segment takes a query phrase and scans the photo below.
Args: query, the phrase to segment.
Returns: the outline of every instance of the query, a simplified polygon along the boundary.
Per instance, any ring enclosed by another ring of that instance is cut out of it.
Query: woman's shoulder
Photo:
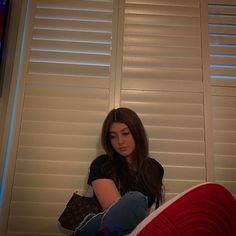
[[[103,154],[101,155],[100,155],[93,160],[91,164],[92,166],[96,165],[94,166],[102,166],[102,165],[110,163],[110,159],[108,155],[107,154]]]
[[[165,176],[164,175],[164,170],[163,166],[155,159],[150,157],[148,158],[152,166],[157,169],[157,170],[161,177]]]
[[[112,179],[110,171],[111,168],[110,159],[108,155],[101,155],[99,156],[93,160],[90,166],[89,171],[88,184],[91,185],[92,181],[98,179],[105,178]]]

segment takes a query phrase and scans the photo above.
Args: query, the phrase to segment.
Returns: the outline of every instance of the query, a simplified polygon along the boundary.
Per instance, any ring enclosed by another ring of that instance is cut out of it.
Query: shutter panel
[[[112,49],[113,1],[35,0],[30,2],[29,20],[27,29],[28,41],[24,46],[26,51],[25,75],[25,94],[14,182],[9,222],[8,235],[66,235],[59,229],[57,220],[72,193],[77,190],[82,193],[86,191],[86,186],[89,163],[102,151],[98,141],[102,122],[110,107],[111,67]]]
[[[166,198],[167,200],[182,191],[206,179],[205,168],[204,118],[203,109],[203,84],[202,79],[201,56],[200,13],[199,1],[162,1],[158,0],[154,1],[137,1],[127,0],[125,6],[124,23],[123,62],[121,88],[121,105],[129,107],[137,111],[143,121],[148,133],[150,144],[150,156],[154,157],[164,165],[165,171],[165,177],[164,181],[166,190]]]
[[[213,135],[215,170],[215,180],[227,187],[236,197],[236,160],[235,162],[236,153],[236,91],[235,87],[236,83],[236,18],[236,5],[235,1],[222,1],[210,0],[208,3],[208,28],[209,54],[208,58],[209,64],[209,79],[211,80],[213,120]]]

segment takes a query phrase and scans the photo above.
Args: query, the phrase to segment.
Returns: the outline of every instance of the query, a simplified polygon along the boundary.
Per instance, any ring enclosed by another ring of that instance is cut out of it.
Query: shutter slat
[[[43,146],[45,147],[31,146],[19,146],[18,155],[18,159],[37,160],[42,160],[65,161],[65,157],[68,162],[73,161],[78,161],[78,157],[81,162],[90,161],[92,161],[99,151],[100,154],[101,153],[101,149],[100,151],[94,148],[90,149],[82,147],[69,148],[63,147],[49,147]],[[67,200],[69,199],[64,199]]]
[[[66,111],[67,110],[92,110],[96,111],[104,110],[106,109],[108,104],[107,101],[103,100],[98,100],[98,98],[95,104],[93,99],[75,98],[60,98],[40,97],[34,97],[28,96],[26,97],[25,98],[25,106],[26,108],[43,109],[62,109]]]
[[[234,87],[213,87],[212,89],[212,93],[213,97],[214,95],[218,95],[219,99],[220,97],[227,100],[229,99],[234,99],[233,97],[235,96],[236,92],[236,88]],[[217,97],[215,96],[214,99],[215,97],[214,101],[216,101]],[[229,102],[228,105],[230,104]],[[229,100],[231,101],[233,100]],[[224,97],[225,96],[227,97]]]
[[[35,22],[34,29],[38,29],[43,30],[43,29],[50,30],[57,30],[81,32],[88,32],[88,31],[92,32],[96,32],[111,33],[111,22],[98,22],[94,23],[92,20],[92,22],[88,22],[80,21],[82,22],[70,20],[63,20],[51,19],[53,20],[47,19],[37,19]]]
[[[166,169],[166,178],[167,180],[174,179],[186,179],[196,181],[203,181],[202,177],[204,174],[204,168],[200,168],[182,167],[183,166],[175,167],[171,167],[167,166]]]
[[[216,142],[223,142],[232,143],[236,143],[236,131],[234,131],[228,132],[224,130],[225,131],[215,131],[214,133],[214,137]],[[235,118],[236,120],[236,115]]]
[[[51,109],[45,109],[25,108],[23,112],[23,120],[40,121],[44,121],[65,122],[76,122],[80,121],[81,122],[102,123],[104,118],[106,114],[106,111],[102,112],[98,111],[95,111],[69,110],[65,110],[59,109],[55,109],[49,110]]]
[[[150,146],[150,150],[155,151],[165,152],[184,153],[194,153],[199,154],[204,153],[205,150],[204,141],[197,141],[177,140],[165,140],[157,139],[159,140],[154,140],[150,138],[149,140]],[[173,163],[173,166],[175,166],[175,163]]]
[[[13,215],[17,217],[18,216],[22,216],[22,209],[26,209],[24,211],[24,216],[29,217],[55,217],[61,213],[58,209],[61,207],[59,204],[45,203],[44,204],[40,203],[33,203],[17,202],[13,202],[12,206],[14,210],[12,212]]]
[[[97,145],[98,136],[72,135],[63,135],[57,134],[59,135],[51,134],[28,134],[22,133],[19,138],[19,145],[22,146],[32,146],[41,147],[39,146],[46,147],[57,147],[74,148],[78,147],[78,145],[83,148],[90,149],[96,147]]]
[[[166,47],[162,46],[158,47],[152,47],[147,45],[145,46],[139,46],[133,45],[135,46],[130,45],[126,45],[125,44],[124,49],[127,53],[127,54],[131,55],[135,57],[138,55],[139,56],[147,56],[151,57],[153,54],[154,56],[158,54],[159,56],[168,57],[179,58],[183,58],[187,57],[188,59],[192,59],[199,58],[200,60],[201,53],[198,49],[193,47],[194,48],[174,47]],[[179,56],[182,55],[181,57]]]
[[[73,20],[90,21],[107,22],[111,21],[112,17],[112,13],[111,9],[107,9],[107,11],[104,10],[99,12],[100,11],[95,11],[87,9],[86,11],[80,10],[75,8],[73,9],[65,9],[53,8],[55,9],[49,8],[38,8],[35,17],[37,19],[54,19]]]
[[[195,6],[195,7],[199,5],[199,1],[197,0],[157,0],[159,1],[153,0],[144,0],[146,1],[140,0],[126,0],[127,3],[142,4],[158,5],[177,6],[185,6],[183,7],[190,6]]]
[[[95,133],[93,132],[99,133],[101,129],[101,124],[85,122],[84,123],[80,122],[73,123],[67,122],[53,122],[45,121],[47,122],[33,121],[23,121],[22,124],[22,132],[25,133],[41,133],[48,134],[52,133],[53,134],[62,134],[69,135],[67,134],[76,135],[92,135]]]
[[[34,63],[40,62],[49,63],[58,63],[62,64],[64,63],[68,64],[85,65],[92,66],[94,65],[109,66],[110,62],[109,64],[110,55],[95,55],[91,53],[91,55],[88,51],[86,54],[73,52],[74,53],[68,52],[70,53],[64,52],[57,52],[37,51],[32,51],[30,61]]]
[[[210,68],[210,73],[214,75],[214,74],[224,76],[222,77],[227,76],[236,76],[236,65],[231,68],[232,67],[227,67],[227,65],[221,65],[217,66],[217,65],[215,66]]]
[[[209,35],[209,43],[214,44],[217,46],[222,45],[231,45],[235,44],[235,38],[233,37],[226,37],[223,35]]]
[[[65,202],[68,201],[69,197],[71,197],[71,193],[74,189],[75,188],[70,189],[70,188],[59,189],[55,188],[42,188],[36,187],[32,188],[22,187],[14,187],[13,192],[13,201],[24,202],[29,202],[56,203],[64,203],[64,207],[65,206]],[[78,190],[79,193],[85,193],[82,191]]]
[[[194,80],[199,80],[199,76],[201,72],[200,68],[196,69],[192,68],[193,69],[183,68],[179,69],[177,68],[173,69],[172,67],[165,67],[163,66],[162,68],[154,67],[149,68],[141,67],[142,66],[137,67],[134,65],[133,67],[129,66],[129,67],[124,68],[123,73],[124,71],[124,76],[128,79],[133,79],[137,78],[138,81],[146,76],[147,82],[148,84],[148,79],[155,79],[157,83],[158,81],[164,79],[168,84],[168,80],[181,80],[181,79],[187,83],[188,81],[185,80]],[[124,83],[126,82],[125,80]]]
[[[168,166],[173,166],[173,162],[176,166],[186,166],[190,167],[193,166],[200,167],[204,166],[205,160],[204,153],[183,153],[167,152],[169,151],[165,152],[156,151],[156,152],[153,151],[149,154],[154,158],[155,158],[160,161],[163,165]],[[164,181],[166,181],[165,178]],[[174,184],[173,187],[174,189]]]
[[[78,45],[78,43],[74,42],[70,42],[43,40],[33,40],[32,43],[32,51],[49,52],[58,52],[77,53],[92,53],[96,55],[110,55],[110,44],[106,44],[102,43],[98,44],[82,42]]]
[[[209,8],[208,12],[212,14],[212,13],[217,14],[218,14],[235,15],[236,13],[236,8],[234,7],[230,7],[234,5],[235,5],[235,0],[233,3],[233,1],[231,2],[227,0],[228,1],[220,1],[222,2],[217,4],[223,4],[221,5],[214,5],[218,2],[214,1],[215,2],[211,4],[213,5],[209,5],[208,10]]]
[[[219,130],[217,129],[222,130],[226,130],[231,131],[235,129],[235,119],[226,119],[220,118],[222,119],[216,118],[214,120],[214,129]]]
[[[26,160],[22,159],[17,161],[16,169],[17,173],[21,173],[22,174],[28,172],[26,173],[41,174],[62,175],[81,175],[83,176],[87,175],[88,170],[90,162],[80,162],[79,160],[76,162],[57,161],[53,161],[37,160],[38,161],[32,160]]]
[[[201,46],[199,38],[195,37],[178,37],[174,36],[170,37],[161,35],[154,36],[150,35],[146,36],[147,35],[133,35],[127,34],[125,38],[124,39],[124,45],[136,45],[141,46],[145,45],[160,46],[160,45],[165,47],[166,46],[171,47],[169,46],[174,46],[186,48],[197,48]]]
[[[209,61],[210,64],[219,64],[223,65],[221,64],[231,65],[235,65],[235,58],[233,57],[219,57],[215,56],[217,57],[211,57]]]
[[[20,188],[20,187],[27,188],[52,188],[56,189],[60,188],[67,189],[65,188],[72,189],[79,189],[77,188],[83,189],[86,182],[86,177],[81,175],[69,175],[71,174],[63,175],[42,174],[38,174],[24,173],[25,174],[20,173],[16,173],[15,181],[14,186]]]
[[[203,98],[201,93],[193,93],[189,92],[181,93],[175,91],[169,92],[171,91],[165,92],[167,91],[147,91],[123,90],[122,93],[124,100],[138,102],[148,102],[152,103],[158,101],[158,102],[169,103],[174,101],[175,103],[196,104],[202,104],[203,102]]]
[[[226,0],[228,1],[222,0],[208,0],[208,3],[211,4],[223,4],[234,5],[235,4],[235,0]]]
[[[166,103],[158,103],[160,102],[152,103],[145,103],[143,102],[139,104],[134,101],[130,102],[131,101],[123,101],[123,105],[128,107],[132,107],[134,110],[138,111],[142,111],[142,113],[146,113],[155,114],[155,113],[165,115],[171,114],[174,115],[179,115],[202,116],[203,114],[203,109],[202,104],[196,104],[176,103],[173,102],[171,103],[164,102]]]
[[[227,168],[229,168],[233,166],[236,166],[236,160],[233,155],[217,155],[216,158],[216,165],[219,166]]]
[[[174,36],[183,37],[183,35],[187,35],[185,36],[191,39],[192,38],[199,38],[199,28],[194,27],[190,27],[166,26],[160,26],[156,27],[155,25],[151,26],[149,25],[135,24],[137,25],[128,24],[128,21],[124,32],[131,35],[136,34],[143,36],[141,35],[160,36]]]
[[[233,57],[233,54],[236,54],[236,46],[229,46],[225,47],[220,45],[216,45],[214,46],[210,46],[209,49],[209,53],[214,54],[222,54],[217,56],[219,57],[223,57],[221,58],[225,59],[223,58],[227,56],[228,53],[229,56],[232,55],[231,57],[235,60],[235,57]],[[213,60],[215,57],[212,58],[212,59]]]
[[[146,126],[146,129],[148,133],[150,136],[154,136],[158,133],[159,138],[167,139],[186,140],[204,140],[204,132],[203,128],[175,127],[166,127],[150,126]]]
[[[35,29],[34,32],[33,39],[44,40],[58,41],[73,42],[80,42],[84,43],[85,42],[98,43],[102,43],[111,44],[111,38],[110,34],[105,33],[91,32],[87,32],[63,31],[63,34],[61,31],[53,30],[46,30],[48,29],[43,30],[39,29]]]
[[[215,142],[215,155],[234,155],[235,157],[236,153],[235,143],[228,143],[224,142],[226,143]],[[233,166],[232,169],[233,167],[235,171],[235,169]],[[224,179],[223,177],[222,179]]]
[[[209,31],[210,35],[212,33],[223,34],[230,35],[234,32],[236,32],[236,25],[223,25],[219,27],[218,26],[210,25],[209,26]]]
[[[41,81],[38,81],[38,83],[33,83],[31,82],[26,84],[26,90],[27,96],[45,97],[60,98],[75,98],[88,99],[93,100],[93,96],[96,96],[97,99],[106,101],[109,91],[104,89],[88,88],[85,89],[80,87],[80,83],[78,83],[77,87],[75,84],[72,88],[72,86],[68,86],[66,87],[61,84],[51,83],[45,84]],[[89,78],[86,79],[89,80]]]
[[[144,82],[139,78],[134,78],[136,74],[130,74],[132,75],[126,74],[128,75],[124,74],[127,78],[122,84],[124,89],[131,89],[151,91],[160,90],[166,91],[170,90],[174,91],[195,92],[201,92],[203,88],[201,82],[195,81],[194,80],[194,79],[198,80],[200,78],[196,77],[201,74],[201,71],[188,71],[188,75],[185,74],[185,78],[180,80],[184,82],[184,84],[182,84],[178,82],[178,78],[184,78],[180,76],[182,75],[180,74],[184,73],[184,70],[178,71],[168,71],[168,69],[166,69],[165,73],[162,74],[158,72],[161,70],[156,71],[156,75],[155,77],[155,72],[151,74],[149,73],[146,74],[147,78]],[[169,77],[173,75],[177,75],[176,76],[175,80],[171,80],[173,79]],[[145,73],[139,73],[139,76],[145,76]],[[163,78],[157,80],[156,77],[158,77]],[[140,70],[136,70],[137,74]]]
[[[9,227],[12,231],[11,230],[12,233],[9,232],[9,235],[14,236],[14,232],[18,232],[15,234],[23,236],[27,235],[31,236],[35,235],[35,232],[37,232],[37,235],[42,236],[46,235],[48,236],[52,235],[63,236],[64,233],[61,232],[58,226],[58,224],[57,217],[15,217],[11,216],[9,219]],[[23,223],[27,221],[27,224]],[[44,233],[47,232],[46,234]]]
[[[219,23],[224,24],[236,24],[236,18],[232,16],[231,17],[229,16],[223,16],[223,15],[220,17],[215,16],[215,14],[209,16],[210,20],[211,23],[216,24],[218,23],[219,25]],[[211,14],[211,11],[208,12]]]
[[[136,15],[126,13],[126,22],[130,24],[134,24],[137,22],[142,22],[143,25],[156,25],[165,26],[163,25],[170,26],[179,26],[188,27],[186,26],[193,27],[199,27],[199,19],[198,17],[188,16],[174,16],[166,15],[168,16],[158,15],[146,15],[145,18],[141,15]]]
[[[109,77],[105,76],[97,76],[81,75],[75,74],[77,75],[59,74],[50,74],[50,77],[46,74],[30,74],[26,76],[26,85],[31,86],[31,84],[34,86],[40,86],[47,87],[45,86],[53,87],[62,86],[67,87],[72,89],[76,88],[80,90],[84,88],[89,89],[95,89],[95,93],[98,88],[102,90],[106,95],[108,94],[109,84]],[[52,95],[53,94],[53,90],[51,90]],[[26,92],[30,93],[29,90]]]
[[[112,0],[99,1],[86,1],[68,0],[70,1],[58,0],[57,0],[56,4],[54,0],[53,0],[41,0],[37,2],[37,7],[40,8],[45,9],[43,8],[50,9],[65,9],[72,10],[72,11],[76,9],[77,10],[91,10],[101,12],[112,12]]]
[[[179,6],[175,6],[169,5],[165,6],[156,4],[132,4],[126,3],[126,9],[125,9],[127,14],[132,14],[151,15],[157,15],[184,16],[199,17],[198,13],[198,6],[194,7],[184,6],[186,5]]]
[[[70,75],[74,76],[78,74],[82,75],[93,76],[105,76],[109,74],[110,70],[108,66],[96,66],[72,64],[64,64],[63,62],[59,63],[51,63],[35,62],[31,62],[29,66],[29,73],[34,74],[34,73],[41,74],[45,74],[49,75],[51,74],[58,75],[56,74],[65,75]]]
[[[203,119],[200,115],[199,117],[195,116],[186,116],[182,115],[182,116],[173,115],[161,114],[155,115],[145,114],[141,114],[141,117],[145,124],[148,125],[162,126],[179,127],[186,127],[199,128],[203,128]]]
[[[152,56],[146,57],[139,55],[141,56],[127,56],[124,61],[124,66],[128,67],[133,65],[135,62],[135,66],[140,67],[144,67],[148,69],[150,67],[151,69],[158,66],[160,68],[164,67],[164,68],[168,67],[173,68],[189,68],[187,69],[195,68],[199,68],[201,64],[201,59],[199,58],[190,58],[184,57],[186,58],[180,57],[173,58],[169,57],[164,57],[160,58],[160,56]]]

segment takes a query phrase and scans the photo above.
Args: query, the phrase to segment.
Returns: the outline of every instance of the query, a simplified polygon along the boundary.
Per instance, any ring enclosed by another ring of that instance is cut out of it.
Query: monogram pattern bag
[[[76,227],[83,221],[84,217],[90,213],[94,213],[96,214],[102,211],[102,209],[98,201],[95,197],[92,197],[82,196],[75,192],[70,199],[61,215],[60,216],[58,220],[63,228],[65,228],[71,230],[75,230]]]

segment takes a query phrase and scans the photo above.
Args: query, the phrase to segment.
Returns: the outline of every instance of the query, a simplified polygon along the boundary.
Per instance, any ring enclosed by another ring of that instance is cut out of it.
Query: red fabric
[[[217,184],[209,183],[195,188],[178,199],[160,213],[138,233],[138,236],[209,236],[236,236],[236,202],[231,193],[222,186]]]

